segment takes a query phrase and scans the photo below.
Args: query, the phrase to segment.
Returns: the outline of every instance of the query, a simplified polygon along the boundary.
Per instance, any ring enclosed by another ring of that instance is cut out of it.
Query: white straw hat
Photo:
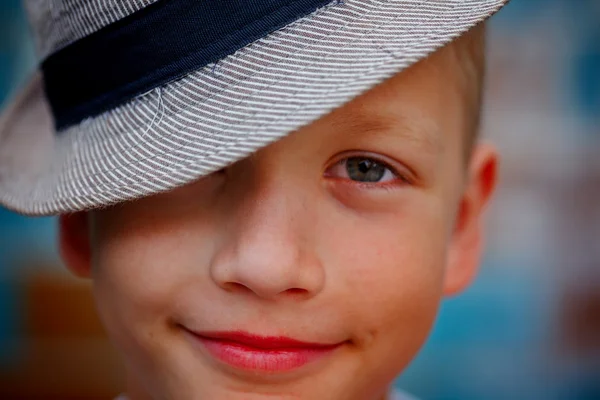
[[[33,215],[48,215],[95,208],[168,190],[192,181],[232,163],[315,120],[423,58],[498,11],[508,0],[66,0],[25,0],[42,63],[39,72],[9,106],[0,119],[0,204],[18,212]]]

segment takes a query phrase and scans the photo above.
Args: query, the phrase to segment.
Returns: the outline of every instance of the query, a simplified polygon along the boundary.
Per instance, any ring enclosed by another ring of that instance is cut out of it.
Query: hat
[[[193,181],[230,164],[312,122],[435,51],[499,10],[508,0],[58,0],[24,0],[41,60],[39,70],[0,118],[0,205],[28,215],[50,215],[96,208],[165,191]]]

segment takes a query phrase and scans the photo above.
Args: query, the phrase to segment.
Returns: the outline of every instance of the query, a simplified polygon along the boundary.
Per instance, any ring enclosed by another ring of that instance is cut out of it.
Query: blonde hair
[[[448,56],[454,59],[459,67],[461,80],[460,89],[465,100],[465,116],[467,123],[467,127],[465,147],[468,156],[474,144],[477,140],[480,128],[483,98],[483,94],[485,74],[486,24],[480,23],[440,51],[447,53]]]

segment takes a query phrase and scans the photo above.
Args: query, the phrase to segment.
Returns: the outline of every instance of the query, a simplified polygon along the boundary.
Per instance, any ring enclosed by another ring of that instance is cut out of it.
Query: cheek
[[[394,368],[407,364],[421,346],[434,320],[441,297],[447,247],[446,223],[448,219],[441,203],[434,200],[428,203],[424,201],[413,208],[407,203],[402,212],[386,214],[383,218],[365,219],[344,228],[329,245],[336,250],[335,272],[338,276],[332,281],[344,282],[339,287],[339,296],[348,300],[344,306],[357,327],[357,342],[371,350],[365,353],[373,365],[385,360],[395,363]],[[397,354],[393,359],[388,354]]]
[[[416,323],[421,321],[427,324],[435,310],[441,297],[445,255],[444,244],[441,237],[421,236],[415,232],[397,233],[394,239],[388,239],[386,244],[380,243],[377,252],[354,257],[355,265],[349,272],[353,275],[350,282],[354,292],[360,294],[360,305],[368,321],[365,325],[375,330],[379,327],[390,328],[402,325],[409,321]]]
[[[149,314],[159,313],[177,275],[166,273],[174,265],[178,265],[177,261],[160,255],[171,253],[169,243],[160,242],[155,244],[147,238],[138,240],[134,237],[126,237],[121,236],[99,241],[94,250],[93,280],[96,293],[99,298],[99,303],[114,307],[114,311],[119,314],[131,312],[130,317],[134,319],[144,318]]]
[[[126,358],[138,365],[146,364],[149,369],[159,358],[168,357],[167,345],[164,341],[166,331],[173,328],[168,318],[178,291],[181,286],[201,270],[203,259],[200,232],[196,231],[195,235],[186,234],[190,228],[184,225],[179,229],[157,229],[162,224],[155,224],[154,228],[140,227],[125,223],[117,227],[109,226],[99,230],[94,241],[93,258],[93,288],[98,310],[110,337],[123,353],[128,354]]]

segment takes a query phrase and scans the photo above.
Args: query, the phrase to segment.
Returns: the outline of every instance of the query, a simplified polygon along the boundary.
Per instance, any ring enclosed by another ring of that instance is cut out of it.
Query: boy
[[[476,141],[482,89],[484,20],[503,5],[503,1],[309,1],[219,2],[176,0],[110,2],[88,0],[76,3],[31,1],[27,4],[43,58],[44,85],[57,133],[40,133],[49,120],[36,80],[5,116],[0,138],[0,200],[4,205],[26,214],[60,214],[60,251],[67,266],[75,275],[92,279],[98,310],[110,337],[123,356],[128,375],[127,399],[307,399],[372,400],[395,398],[389,387],[396,376],[406,367],[426,339],[442,297],[461,291],[474,276],[482,249],[481,214],[495,186],[497,157],[494,150]]]

